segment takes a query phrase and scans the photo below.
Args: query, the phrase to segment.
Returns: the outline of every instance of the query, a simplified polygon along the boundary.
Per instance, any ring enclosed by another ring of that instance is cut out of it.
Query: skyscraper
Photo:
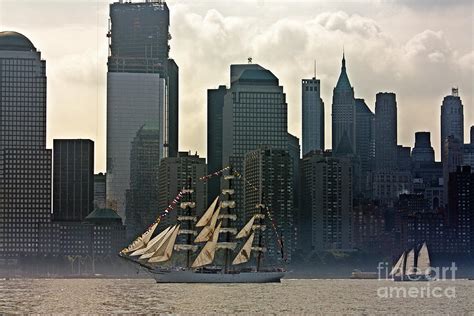
[[[130,156],[130,188],[127,192],[126,201],[126,225],[127,239],[131,240],[144,231],[156,218],[159,212],[158,207],[158,172],[160,161],[160,152],[159,129],[156,125],[148,124],[141,127],[137,133],[133,141]]]
[[[166,209],[168,205],[172,202],[175,196],[183,189],[189,187],[194,190],[191,196],[192,201],[196,203],[194,210],[199,217],[207,207],[207,183],[198,179],[207,174],[207,166],[204,158],[200,158],[197,154],[194,155],[187,152],[179,152],[177,157],[169,157],[162,160],[159,168],[158,187],[158,207],[157,211]],[[170,225],[176,223],[177,215],[179,211],[179,203],[176,211],[171,212],[163,220],[163,225]],[[159,215],[157,212],[155,215]]]
[[[306,155],[303,159],[301,167],[302,195],[302,207],[304,219],[299,221],[303,223],[301,235],[298,238],[298,242],[303,243],[300,248],[308,250],[309,245],[313,249],[318,250],[341,249],[347,250],[351,248],[352,227],[351,222],[353,205],[352,182],[352,164],[349,158],[338,158],[330,157],[329,153],[313,152]]]
[[[457,242],[466,253],[474,253],[474,174],[469,166],[458,166],[455,171],[449,174],[448,201],[448,207],[449,221],[450,225],[456,229]]]
[[[46,149],[46,62],[41,59],[41,54],[29,39],[19,32],[0,32],[0,257],[10,257],[22,255],[36,255],[39,251],[40,230],[50,222],[51,212],[51,150]]]
[[[324,150],[324,130],[325,126],[324,121],[324,103],[320,96],[320,80],[314,77],[311,79],[302,79],[302,131],[303,151],[303,155],[313,150]]]
[[[448,193],[450,185],[450,179],[449,174],[456,171],[458,166],[463,166],[463,153],[462,149],[463,145],[461,141],[456,137],[451,135],[446,138],[443,145],[443,154],[442,158],[443,170],[444,202],[448,202]]]
[[[291,255],[294,249],[295,241],[293,198],[292,160],[287,150],[275,149],[267,146],[263,146],[258,149],[247,153],[245,157],[244,170],[247,180],[245,184],[245,213],[251,216],[261,211],[256,206],[262,202],[270,210],[278,235],[282,238],[284,250],[283,251],[287,261],[291,261]],[[268,250],[268,257],[275,261],[281,260],[281,253],[280,249],[275,241],[275,232],[270,226],[262,232],[266,241],[265,246]]]
[[[375,158],[374,121],[374,115],[365,102],[364,99],[355,99],[356,115],[356,153],[360,160],[360,185],[363,193],[367,190],[368,178],[369,173],[373,170],[374,158]]]
[[[397,106],[395,93],[385,93],[377,93],[376,97],[375,112],[375,164],[377,170],[397,170]]]
[[[223,123],[222,119],[223,117],[224,97],[227,92],[227,89],[225,85],[221,85],[216,89],[208,89],[207,116],[207,152],[208,168],[209,172],[214,172],[223,168],[222,161],[222,147]],[[208,180],[208,204],[210,204],[220,192],[220,179],[215,177]]]
[[[445,157],[444,150],[445,152],[445,142],[448,137],[451,136],[458,140],[462,143],[464,142],[464,125],[463,106],[461,98],[459,96],[457,88],[453,88],[451,95],[444,97],[441,107],[441,158]]]
[[[168,58],[169,46],[169,11],[165,2],[130,2],[124,3],[120,1],[110,5],[110,14],[111,28],[108,34],[110,41],[110,54],[108,60],[107,91],[107,195],[108,205],[124,216],[126,191],[129,187],[130,169],[130,154],[131,144],[137,132],[144,124],[149,123],[159,122],[160,158],[170,156],[176,156],[178,145],[178,68],[175,62]]]
[[[463,149],[463,164],[466,165],[471,166],[471,169],[474,170],[474,126],[471,126],[470,133],[470,143],[466,144],[464,144]]]
[[[412,158],[413,162],[435,162],[434,151],[431,145],[430,132],[415,132],[415,145],[412,151]]]
[[[349,81],[346,71],[345,57],[343,53],[341,72],[338,80],[336,86],[333,91],[332,118],[332,149],[335,156],[340,155],[355,154],[356,150],[356,111],[354,95],[354,90]]]
[[[243,173],[244,159],[246,154],[262,145],[267,145],[275,149],[288,150],[287,121],[287,109],[286,96],[278,79],[272,72],[256,64],[245,64],[243,65],[231,65],[231,86],[225,97],[223,113],[223,166],[232,165],[238,172]],[[236,213],[243,214],[243,182],[240,178],[235,180],[235,198],[237,202]],[[238,220],[244,220],[242,215]]]
[[[55,139],[53,142],[53,220],[60,221],[82,221],[93,211],[94,189],[94,141],[86,139]]]
[[[96,208],[102,209],[106,207],[106,174],[102,173],[99,173],[94,175],[94,209],[98,209]]]

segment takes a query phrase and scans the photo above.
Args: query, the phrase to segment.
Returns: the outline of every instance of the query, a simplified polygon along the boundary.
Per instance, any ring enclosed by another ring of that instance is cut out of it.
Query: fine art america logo
[[[450,280],[453,281],[456,279],[456,271],[458,269],[454,261],[449,267],[430,267],[425,270],[420,270],[415,267],[410,271],[401,271],[401,269],[389,269],[389,263],[380,261],[377,268],[378,272],[378,281],[384,281],[388,280],[395,281],[408,281],[406,282],[394,283],[394,286],[385,286],[377,288],[377,296],[380,298],[439,298],[444,297],[451,298],[455,298],[456,292],[454,286],[441,286],[447,284],[441,282]],[[434,283],[429,281],[442,281]],[[424,282],[415,282],[417,281],[426,281]]]

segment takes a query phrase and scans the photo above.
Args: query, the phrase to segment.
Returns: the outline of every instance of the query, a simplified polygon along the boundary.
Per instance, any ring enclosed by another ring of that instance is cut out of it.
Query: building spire
[[[342,65],[342,70],[346,71],[344,70],[346,69],[345,62],[345,54],[344,47],[343,45],[343,50]]]

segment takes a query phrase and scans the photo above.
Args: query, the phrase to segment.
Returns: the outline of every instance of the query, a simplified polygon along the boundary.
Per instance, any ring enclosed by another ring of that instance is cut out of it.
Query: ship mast
[[[232,184],[234,175],[233,174],[233,170],[232,165],[229,170],[229,175],[224,179],[228,180],[228,191],[226,191],[222,193],[227,192],[228,197],[226,201],[233,201],[233,196],[232,192],[233,192]],[[229,269],[231,257],[231,249],[227,248],[226,247],[225,252],[224,273],[228,273]],[[225,234],[225,240],[228,244],[231,240],[231,232],[228,230]],[[226,218],[224,222],[225,227],[226,227],[230,228],[231,224],[231,222],[230,218]],[[227,214],[231,215],[232,213],[232,208],[228,206],[227,210]],[[233,203],[231,202],[230,202],[229,205]]]
[[[178,251],[186,250],[186,266],[188,269],[191,265],[191,253],[197,251],[197,246],[193,244],[193,239],[197,234],[194,226],[198,218],[193,214],[193,210],[196,206],[196,203],[192,199],[192,195],[195,191],[191,189],[192,183],[192,178],[188,177],[185,188],[183,190],[184,197],[184,201],[180,203],[180,207],[181,211],[176,220],[181,223],[181,228],[178,233],[178,235],[185,235],[179,239],[185,243],[177,243],[173,248]]]
[[[265,205],[263,203],[263,190],[262,190],[260,199],[260,203],[257,206],[258,210],[259,208],[259,213],[257,214],[263,215],[258,217],[258,223],[259,227],[263,227],[263,221],[262,217],[264,217],[264,212]],[[262,251],[258,251],[257,258],[257,267],[256,265],[257,272],[260,271],[262,255]],[[258,243],[258,247],[259,249],[263,249],[262,238],[262,234],[263,232],[260,228],[259,232]]]

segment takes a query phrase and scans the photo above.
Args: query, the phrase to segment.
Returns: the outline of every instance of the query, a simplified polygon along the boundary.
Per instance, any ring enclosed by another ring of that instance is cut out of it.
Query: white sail
[[[164,245],[169,239],[172,235],[175,229],[176,229],[176,225],[173,226],[172,225],[164,236],[157,244],[154,251],[152,252],[148,252],[139,257],[139,259],[143,260],[144,259],[148,259],[153,257],[157,257],[163,255],[165,249]]]
[[[417,261],[417,274],[425,274],[429,273],[429,269],[431,268],[431,265],[428,251],[426,243],[423,243],[423,244],[418,254]]]
[[[210,221],[210,223],[201,230],[198,235],[194,241],[195,243],[202,242],[207,242],[213,235],[215,228],[219,215],[221,209],[220,206],[219,206],[213,215]]]
[[[252,230],[252,227],[254,223],[255,219],[255,215],[254,215],[241,230],[238,234],[237,233],[236,239],[245,238],[249,236]]]
[[[154,256],[149,259],[148,262],[151,263],[163,262],[169,260],[171,257],[174,247],[174,246],[179,229],[179,224],[178,226],[174,226],[174,229],[171,235],[165,242],[162,246],[163,250],[164,250],[162,254],[158,256]]]
[[[164,230],[148,242],[147,246],[143,248],[137,250],[130,254],[130,256],[135,256],[142,255],[149,252],[154,252],[157,248],[159,244],[159,241],[163,239],[168,231],[170,230],[171,226],[169,226]]]
[[[192,265],[193,268],[195,268],[203,266],[209,264],[213,262],[220,230],[222,222],[220,222],[216,229],[214,231],[211,240],[207,242],[199,254],[194,261]]]
[[[405,260],[405,252],[403,252],[403,253],[400,257],[397,262],[392,269],[390,273],[390,275],[394,276],[398,275],[402,275],[404,273],[403,269],[403,265]]]
[[[148,243],[153,233],[158,225],[158,223],[154,223],[151,227],[140,236],[136,239],[126,248],[122,250],[122,253],[127,253],[132,252],[145,247]]]
[[[218,195],[207,210],[195,225],[197,227],[202,227],[208,225],[209,221],[211,220],[213,213],[214,215],[215,208],[217,204],[219,197]]]
[[[407,275],[415,273],[415,250],[413,249],[411,250],[410,250],[407,256],[405,268],[405,274],[407,274]]]
[[[232,263],[234,265],[241,264],[247,262],[250,258],[252,248],[252,244],[254,239],[255,233],[252,233],[245,243],[242,248],[234,259]]]

